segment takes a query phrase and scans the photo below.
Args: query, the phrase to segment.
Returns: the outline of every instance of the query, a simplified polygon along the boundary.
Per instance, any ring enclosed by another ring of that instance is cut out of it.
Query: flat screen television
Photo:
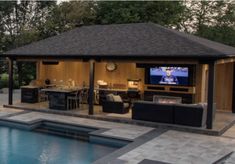
[[[173,66],[175,67],[169,66],[159,66],[155,67],[151,67],[149,70],[149,82],[150,84],[159,85],[178,85],[185,86],[189,85],[190,80],[189,77],[189,67],[179,67]]]

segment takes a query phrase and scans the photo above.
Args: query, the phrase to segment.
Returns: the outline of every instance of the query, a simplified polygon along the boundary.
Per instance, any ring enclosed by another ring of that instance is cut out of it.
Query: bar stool
[[[80,93],[81,98],[80,103],[83,104],[87,103],[88,99],[88,89],[87,88],[83,88],[81,91],[81,95]]]
[[[73,106],[76,110],[79,106],[80,102],[81,95],[80,97],[81,93],[81,90],[79,90],[73,95],[71,95],[67,97],[67,110],[72,109],[73,109]]]

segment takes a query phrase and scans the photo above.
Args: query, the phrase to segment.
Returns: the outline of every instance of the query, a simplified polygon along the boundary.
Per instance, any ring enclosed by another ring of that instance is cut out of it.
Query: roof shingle
[[[195,36],[176,31],[176,30],[169,29],[153,23],[135,23],[131,24],[122,24],[102,25],[82,26],[56,36],[52,37],[17,48],[4,53],[4,56],[46,56],[63,56],[88,57],[146,57],[144,58],[153,57],[175,57],[198,58],[218,58],[227,57],[235,55],[235,48]]]

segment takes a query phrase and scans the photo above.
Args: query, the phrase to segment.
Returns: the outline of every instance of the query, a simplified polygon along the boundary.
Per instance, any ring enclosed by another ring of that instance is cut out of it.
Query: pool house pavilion
[[[2,56],[8,58],[9,62],[9,94],[8,107],[26,108],[35,109],[58,110],[68,112],[82,112],[88,115],[102,115],[103,117],[118,116],[127,119],[161,123],[166,124],[179,125],[212,129],[214,124],[214,119],[219,112],[223,112],[231,114],[235,112],[235,48],[205,39],[166,28],[153,23],[133,23],[131,24],[95,25],[87,26],[82,26],[67,32],[5,52]],[[37,78],[28,85],[21,87],[21,102],[13,103],[13,61],[32,61],[37,63]]]

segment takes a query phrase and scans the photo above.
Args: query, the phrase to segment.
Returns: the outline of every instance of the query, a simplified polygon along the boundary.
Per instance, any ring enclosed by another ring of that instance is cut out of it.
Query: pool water
[[[86,164],[91,163],[100,158],[116,150],[117,148],[100,145],[91,143],[84,141],[67,138],[54,135],[50,135],[42,133],[27,131],[5,127],[0,127],[0,164],[13,164],[17,163],[30,164]]]

